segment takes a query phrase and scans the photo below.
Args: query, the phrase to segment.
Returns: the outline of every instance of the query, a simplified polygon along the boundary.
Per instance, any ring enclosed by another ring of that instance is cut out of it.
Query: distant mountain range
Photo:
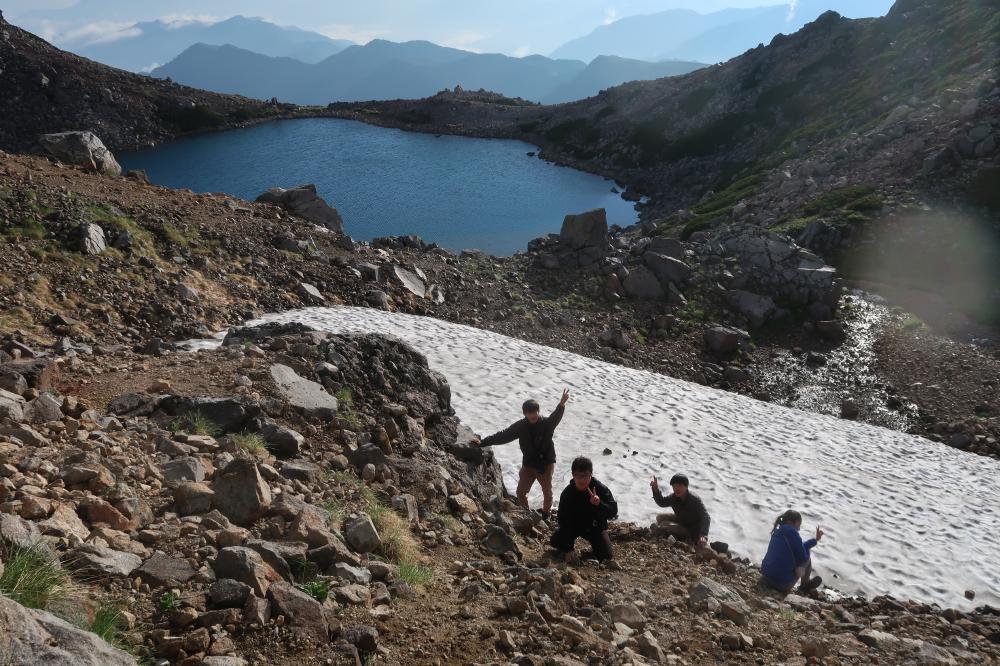
[[[881,16],[893,5],[892,0],[800,0],[794,4],[777,5],[745,9],[728,9],[705,14],[685,9],[677,9],[646,15],[631,16],[597,28],[590,34],[567,43],[550,54],[553,58],[589,61],[601,55],[616,55],[621,57],[653,61],[672,59],[716,63],[726,61],[762,43],[767,44],[779,33],[792,34],[827,10],[834,10],[847,17],[854,18]]]
[[[149,71],[157,66],[168,63],[192,45],[198,43],[217,45],[228,44],[269,56],[294,58],[307,63],[319,62],[353,45],[351,41],[331,39],[323,35],[293,27],[283,27],[258,18],[235,16],[226,20],[212,24],[196,22],[183,24],[159,21],[138,23],[128,32],[128,36],[114,40],[70,49],[78,54],[96,61],[133,72]]]
[[[634,80],[651,79],[687,73],[703,67],[701,63],[672,61],[652,63],[614,57],[598,58],[589,64],[576,60],[556,60],[537,55],[519,58],[496,54],[479,54],[419,41],[397,43],[375,39],[366,45],[350,47],[317,63],[310,64],[286,57],[272,57],[230,45],[218,46],[195,44],[168,64],[154,69],[151,75],[198,88],[262,99],[276,98],[299,104],[325,104],[336,101],[356,101],[427,97],[443,89],[459,85],[472,91],[482,88],[510,96],[548,103],[558,103],[589,97],[608,87]]]

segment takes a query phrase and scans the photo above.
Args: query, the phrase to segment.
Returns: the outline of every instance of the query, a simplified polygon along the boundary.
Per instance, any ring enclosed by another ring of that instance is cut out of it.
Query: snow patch
[[[649,524],[659,510],[652,501],[648,483],[654,473],[664,485],[671,474],[684,471],[692,480],[692,490],[703,498],[712,516],[711,539],[728,541],[736,551],[761,561],[775,516],[791,507],[804,513],[804,537],[821,525],[827,536],[813,552],[816,572],[841,591],[884,594],[960,608],[983,604],[1000,605],[1000,463],[899,432],[787,408],[643,371],[630,369],[470,327],[429,318],[362,308],[306,308],[254,321],[301,322],[326,331],[392,334],[426,355],[431,366],[448,377],[457,413],[467,425],[486,436],[519,418],[520,403],[529,396],[540,400],[544,410],[555,408],[562,388],[569,387],[573,397],[555,437],[557,449],[556,494],[570,481],[569,462],[579,454],[593,458],[596,476],[609,486],[619,501],[621,520]],[[520,456],[516,443],[494,448],[510,490],[515,485]],[[977,591],[975,605],[963,597],[966,589]],[[536,485],[532,505],[541,502]]]

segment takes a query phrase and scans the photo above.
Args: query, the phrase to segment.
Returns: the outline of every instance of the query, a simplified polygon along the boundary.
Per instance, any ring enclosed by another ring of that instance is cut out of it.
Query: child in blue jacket
[[[762,579],[769,587],[785,593],[791,592],[797,582],[801,581],[798,592],[805,594],[817,589],[823,581],[820,577],[810,578],[812,569],[810,551],[821,539],[824,533],[817,527],[815,539],[811,539],[803,543],[799,533],[803,517],[797,512],[789,509],[776,520],[768,548],[761,566]]]

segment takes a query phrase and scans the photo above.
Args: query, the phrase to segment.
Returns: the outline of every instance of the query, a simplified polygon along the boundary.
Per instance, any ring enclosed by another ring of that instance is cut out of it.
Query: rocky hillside
[[[36,36],[6,22],[0,12],[0,149],[19,152],[35,150],[38,136],[47,133],[81,130],[93,131],[112,149],[134,148],[162,142],[190,132],[223,129],[294,113],[298,107],[206,92],[111,68],[58,49]]]
[[[418,129],[522,138],[543,145],[545,157],[614,177],[652,200],[643,209],[644,219],[657,224],[659,233],[684,238],[731,223],[758,226],[791,235],[859,277],[924,289],[957,301],[980,319],[995,320],[1000,309],[998,202],[1000,187],[1000,92],[997,44],[1000,39],[1000,13],[996,2],[900,0],[884,19],[849,20],[828,12],[792,36],[782,36],[725,64],[678,77],[622,85],[580,102],[550,107],[489,106],[478,99],[456,104],[440,99],[338,108],[341,115]],[[921,260],[911,263],[890,261],[895,256],[915,256]],[[945,247],[938,238],[957,239]]]
[[[773,595],[759,586],[756,569],[738,555],[739,545],[695,551],[652,528],[614,525],[615,560],[571,565],[552,561],[545,547],[551,528],[538,514],[516,508],[503,493],[492,454],[466,445],[471,435],[451,409],[449,384],[403,344],[375,336],[336,336],[294,325],[235,329],[216,352],[143,354],[111,349],[98,355],[5,341],[0,376],[28,377],[17,392],[0,390],[0,602],[2,663],[92,665],[150,663],[219,666],[254,664],[557,664],[561,666],[736,663],[855,664],[881,663],[980,664],[1000,660],[1000,613],[990,607],[964,612],[881,597],[873,600]]]

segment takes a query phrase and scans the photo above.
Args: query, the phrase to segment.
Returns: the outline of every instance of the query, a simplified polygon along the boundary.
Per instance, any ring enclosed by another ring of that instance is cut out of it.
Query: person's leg
[[[822,583],[822,579],[819,577],[812,577],[812,572],[811,559],[809,559],[801,569],[802,571],[800,579],[799,591],[804,594],[807,594],[819,588]]]
[[[538,475],[537,478],[541,487],[543,495],[543,511],[546,516],[551,512],[553,501],[553,487],[554,463],[547,466],[544,472]]]
[[[591,546],[593,553],[593,557],[599,561],[604,561],[613,558],[613,552],[609,532],[606,530],[598,530],[594,529],[588,536],[588,540]]]
[[[550,538],[550,545],[562,554],[568,553],[573,550],[575,545],[576,535],[564,528],[557,528]]]
[[[690,530],[678,523],[670,521],[666,521],[662,522],[658,522],[656,530],[661,533],[672,535],[676,540],[690,542],[693,540]]]
[[[527,496],[536,478],[536,473],[534,469],[529,466],[521,466],[519,474],[519,479],[516,490],[517,504],[525,509],[529,508]]]

